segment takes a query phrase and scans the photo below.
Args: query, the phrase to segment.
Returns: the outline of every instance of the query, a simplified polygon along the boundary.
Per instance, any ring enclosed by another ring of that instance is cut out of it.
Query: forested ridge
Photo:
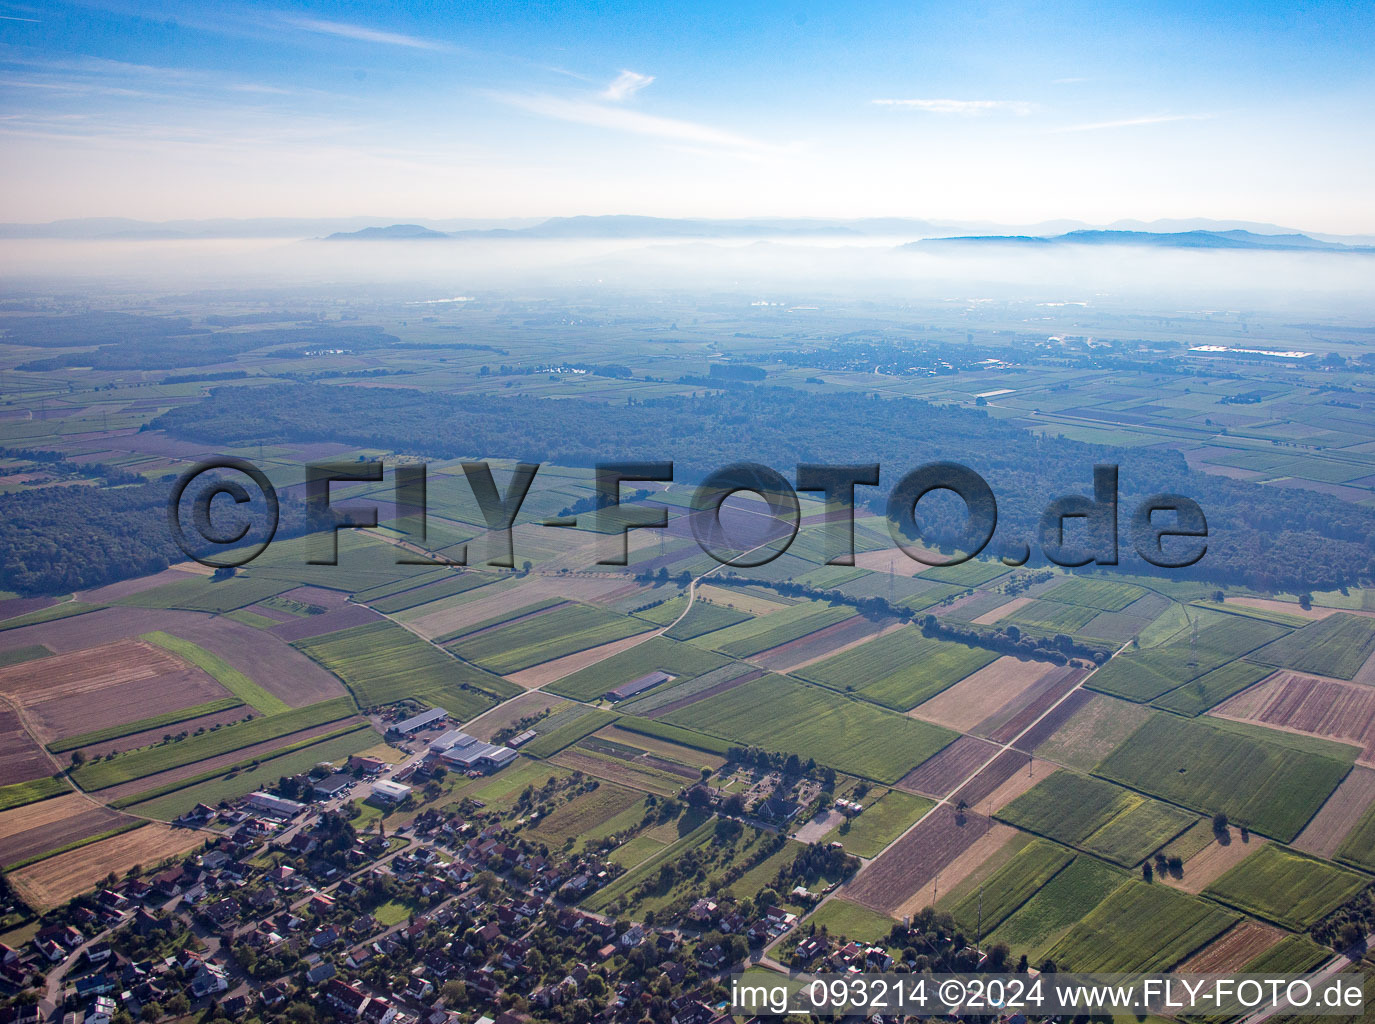
[[[487,457],[581,465],[624,459],[674,460],[677,480],[689,483],[732,461],[762,462],[791,479],[797,462],[880,462],[881,487],[858,492],[881,509],[888,490],[905,473],[924,463],[948,459],[971,467],[990,483],[1000,505],[997,540],[1031,541],[1045,505],[1062,494],[1091,494],[1093,465],[1107,462],[1120,466],[1121,563],[1135,572],[1156,572],[1132,552],[1127,523],[1139,500],[1162,491],[1187,495],[1203,506],[1210,528],[1207,554],[1195,567],[1175,573],[1222,583],[1309,590],[1346,585],[1375,577],[1375,511],[1315,493],[1268,487],[1196,472],[1173,450],[1111,447],[1038,435],[975,410],[908,399],[881,399],[855,394],[819,395],[778,387],[738,387],[726,393],[614,402],[461,396],[397,389],[289,384],[253,389],[216,389],[205,402],[170,410],[149,426],[210,443],[334,441],[387,448],[436,458]],[[925,536],[950,541],[964,526],[962,506],[928,515],[923,504]]]

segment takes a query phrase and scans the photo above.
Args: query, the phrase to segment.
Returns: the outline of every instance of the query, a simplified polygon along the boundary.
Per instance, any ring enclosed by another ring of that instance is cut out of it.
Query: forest
[[[790,388],[736,385],[724,393],[608,402],[446,395],[408,390],[292,384],[251,389],[217,388],[205,402],[170,410],[149,426],[207,443],[336,441],[391,449],[436,458],[487,457],[588,466],[600,461],[673,459],[676,480],[690,483],[733,461],[761,462],[789,476],[798,462],[880,462],[880,487],[861,490],[856,499],[884,512],[888,490],[908,470],[939,459],[960,462],[983,476],[997,496],[999,521],[992,548],[1036,537],[1041,511],[1058,496],[1090,493],[1094,464],[1119,465],[1119,519],[1123,521],[1143,498],[1163,492],[1187,495],[1203,508],[1209,523],[1208,554],[1189,569],[1159,571],[1122,544],[1121,561],[1130,571],[1271,589],[1321,589],[1352,585],[1375,576],[1375,511],[1330,497],[1257,485],[1191,470],[1179,453],[1164,449],[1118,448],[1031,433],[974,409],[937,405],[914,399],[881,399],[855,394],[810,394]],[[920,505],[924,540],[948,543],[964,532],[964,506],[952,501],[929,510]]]

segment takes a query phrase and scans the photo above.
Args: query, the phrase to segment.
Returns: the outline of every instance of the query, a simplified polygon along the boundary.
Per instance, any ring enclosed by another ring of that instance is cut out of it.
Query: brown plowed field
[[[1230,831],[1230,842],[1224,846],[1214,839],[1200,851],[1185,861],[1183,868],[1183,878],[1177,880],[1167,874],[1157,876],[1163,883],[1190,893],[1197,894],[1226,872],[1257,851],[1267,840],[1252,834],[1245,843],[1241,841],[1239,831],[1233,827]]]
[[[772,671],[786,672],[828,657],[898,626],[900,623],[893,619],[874,620],[857,615],[755,655],[748,660]]]
[[[270,633],[287,642],[320,635],[371,622],[382,618],[379,614],[362,605],[345,605],[331,609],[323,614],[297,618],[268,629]]]
[[[941,805],[860,872],[842,891],[845,897],[880,913],[893,914],[900,908],[913,903],[919,907],[934,902],[931,883],[938,873],[989,831],[989,821],[981,815],[967,812],[960,816],[950,805]]]
[[[1092,692],[1081,689],[1072,693],[1016,741],[1016,748],[1030,753],[1047,740],[1092,699]]]
[[[971,807],[981,808],[985,801],[1006,782],[1025,769],[1030,759],[1027,755],[1014,749],[1005,751],[955,794],[956,801],[963,800]]]
[[[87,798],[77,794],[69,794],[0,813],[0,865],[12,864],[88,837],[109,831],[135,819],[108,808],[96,806]]]
[[[984,740],[969,736],[962,736],[948,746],[928,759],[896,783],[896,788],[939,798],[943,798],[997,754],[999,747]]]
[[[161,630],[193,642],[215,654],[290,705],[298,707],[346,694],[342,684],[330,673],[298,651],[264,631],[223,617],[190,611],[112,607],[78,616],[0,632],[0,651],[41,643],[57,654],[72,653]],[[165,703],[150,710],[133,709],[118,721],[125,721],[169,710]]]
[[[1058,669],[1042,681],[1037,687],[1039,691],[1031,701],[990,733],[990,738],[1001,743],[1009,742],[1027,729],[1076,687],[1085,674],[1082,669]]]
[[[1002,656],[911,711],[909,715],[963,732],[970,732],[982,723],[1001,715],[1010,717],[1030,696],[1023,696],[1057,667],[1045,662],[1025,661],[1009,656]]]
[[[1351,771],[1293,843],[1294,848],[1320,857],[1331,858],[1347,835],[1375,800],[1375,770],[1358,765]]]
[[[205,833],[152,823],[136,829],[44,860],[11,873],[7,878],[23,898],[35,908],[46,909],[64,902],[92,888],[110,872],[122,875],[136,864],[148,868],[164,859],[180,855],[201,845],[207,838]]]
[[[1375,766],[1375,689],[1362,685],[1324,679],[1293,672],[1278,672],[1256,685],[1224,702],[1211,713],[1220,717],[1251,722],[1356,744],[1363,748],[1358,760],[1363,764]]]
[[[0,706],[0,785],[30,780],[53,774],[55,770],[51,761],[41,748],[36,744],[14,711],[7,707]]]
[[[1236,971],[1276,944],[1286,934],[1282,929],[1255,921],[1245,920],[1235,926],[1180,965],[1177,969],[1179,973],[1228,973]]]
[[[46,743],[56,738],[70,736],[162,712],[188,707],[229,696],[228,692],[211,677],[152,644],[134,640],[121,640],[83,651],[62,654],[0,669],[0,692],[20,707],[39,740]]]

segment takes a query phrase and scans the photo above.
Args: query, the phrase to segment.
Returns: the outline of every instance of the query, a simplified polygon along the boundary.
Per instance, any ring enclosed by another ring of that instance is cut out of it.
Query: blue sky
[[[104,215],[149,218],[384,214],[417,219],[626,212],[676,216],[921,216],[1026,223],[1060,216],[1088,220],[1201,216],[1260,220],[1331,232],[1375,232],[1375,7],[1367,3],[943,4],[538,3],[40,3],[0,0],[0,177],[6,221]]]

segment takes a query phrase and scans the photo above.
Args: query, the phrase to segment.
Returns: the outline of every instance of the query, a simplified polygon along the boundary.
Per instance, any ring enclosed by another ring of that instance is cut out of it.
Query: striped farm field
[[[545,690],[578,700],[594,701],[609,690],[657,671],[663,671],[675,677],[675,683],[694,678],[730,664],[724,656],[664,637],[649,638],[629,649],[547,685]]]
[[[47,745],[51,753],[59,753],[175,724],[243,706],[243,701],[236,697],[229,697],[182,709],[53,741]]]
[[[1189,630],[1158,646],[1127,653],[1114,658],[1098,670],[1086,685],[1093,689],[1138,702],[1149,702],[1269,643],[1289,632],[1285,627],[1229,615],[1225,620],[1202,628],[1195,637]]]
[[[1128,868],[1135,865],[1199,820],[1194,814],[1151,799],[1102,780],[1061,770],[1047,778],[1003,808],[996,816],[1009,823],[1040,835],[1093,852]]]
[[[1090,856],[1079,855],[1010,915],[988,937],[990,942],[1004,942],[1012,949],[1025,951],[1033,961],[1039,962],[1061,937],[1128,880],[1127,872]]]
[[[1336,854],[1338,860],[1361,867],[1368,871],[1375,872],[1375,803],[1372,803],[1339,847]]]
[[[647,631],[653,627],[644,621],[587,605],[569,603],[550,611],[504,626],[500,626],[454,642],[450,647],[459,656],[499,675],[505,675],[538,664]]]
[[[875,639],[796,672],[799,677],[839,690],[854,692],[865,699],[897,711],[908,711],[994,661],[999,655],[987,650],[925,636],[915,628],[904,628]]]
[[[1253,664],[1246,660],[1238,660],[1216,669],[1158,697],[1153,702],[1154,706],[1190,717],[1195,717],[1223,702],[1260,681],[1272,672],[1271,667]]]
[[[1274,843],[1267,843],[1212,883],[1203,894],[1226,904],[1294,930],[1304,930],[1353,897],[1371,883],[1369,878],[1356,872],[1297,852]]]
[[[217,613],[222,613],[253,604],[293,588],[290,581],[236,575],[227,579],[217,580],[207,576],[172,582],[117,599],[116,603],[136,607],[160,609],[181,609]]]
[[[386,614],[403,611],[429,602],[464,593],[493,582],[498,578],[492,574],[465,572],[451,573],[444,578],[393,594],[376,597],[368,602],[373,609]]]
[[[855,615],[854,609],[847,607],[831,607],[805,601],[764,617],[752,619],[709,634],[693,642],[700,646],[707,646],[731,657],[747,657],[806,635]]]
[[[1108,580],[1093,579],[1075,576],[1056,586],[1044,595],[1045,599],[1065,604],[1083,606],[1103,611],[1120,612],[1148,592],[1134,585]]]
[[[958,925],[968,933],[982,926],[983,935],[997,927],[1047,884],[1075,858],[1075,853],[1055,844],[1037,839],[1020,848],[1010,860],[981,883],[975,891],[968,892],[951,910]]]
[[[1235,823],[1288,843],[1300,832],[1352,767],[1356,749],[1259,728],[1199,718],[1190,720],[1157,713],[1097,767],[1096,774],[1209,815],[1221,811]]]
[[[1088,972],[1153,972],[1166,970],[1206,945],[1238,920],[1238,916],[1202,900],[1163,886],[1132,879],[1117,889],[1064,935],[1047,954],[1061,971]]]
[[[665,721],[746,745],[754,744],[771,751],[797,753],[802,759],[813,758],[840,771],[891,784],[957,737],[948,730],[886,711],[864,702],[849,699],[827,689],[775,675],[767,675],[666,715]]]
[[[369,708],[415,697],[444,708],[459,719],[469,719],[495,705],[497,697],[512,697],[519,689],[499,678],[457,659],[391,621],[380,621],[294,642],[295,646],[341,678],[354,694],[361,707]]]
[[[1324,676],[1351,680],[1375,650],[1375,618],[1337,613],[1298,629],[1272,642],[1252,655],[1252,659],[1261,663]]]
[[[120,753],[111,757],[89,762],[72,770],[71,778],[85,790],[99,790],[200,761],[352,716],[356,710],[351,699],[342,697],[277,714],[261,716],[183,739]]]
[[[1017,609],[999,620],[1000,625],[1014,624],[1019,626],[1059,633],[1072,633],[1078,631],[1098,615],[1097,610],[1087,606],[1058,603],[1049,599],[1033,601]]]

